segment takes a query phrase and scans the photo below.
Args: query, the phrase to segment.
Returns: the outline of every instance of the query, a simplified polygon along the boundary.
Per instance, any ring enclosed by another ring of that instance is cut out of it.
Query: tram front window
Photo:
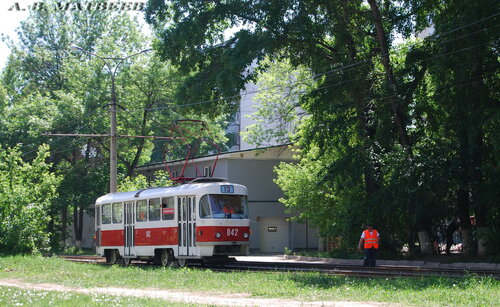
[[[207,219],[248,219],[247,197],[242,195],[227,195],[211,194],[209,195],[204,195],[200,200],[200,217]]]

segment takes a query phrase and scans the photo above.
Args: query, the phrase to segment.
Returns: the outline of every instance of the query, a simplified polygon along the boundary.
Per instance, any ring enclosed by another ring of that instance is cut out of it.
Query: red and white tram
[[[200,178],[184,185],[162,188],[153,188],[131,192],[120,192],[107,194],[96,200],[96,251],[98,255],[106,257],[107,263],[115,263],[122,258],[126,265],[133,259],[153,261],[164,266],[175,263],[183,267],[189,259],[218,260],[235,255],[248,255],[249,251],[250,221],[248,217],[247,190],[245,186],[215,179]]]

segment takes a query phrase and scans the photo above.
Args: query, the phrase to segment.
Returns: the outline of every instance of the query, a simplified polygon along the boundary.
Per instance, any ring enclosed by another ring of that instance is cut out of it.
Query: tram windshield
[[[207,219],[248,219],[247,197],[243,195],[227,195],[211,194],[209,195],[204,195],[200,200],[200,217]]]

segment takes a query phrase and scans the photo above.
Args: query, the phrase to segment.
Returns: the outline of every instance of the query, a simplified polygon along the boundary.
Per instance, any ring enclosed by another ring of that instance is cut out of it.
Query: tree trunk
[[[75,246],[79,249],[83,248],[82,247],[82,230],[83,214],[83,210],[79,209],[78,205],[74,205],[73,218],[73,228],[74,232]]]
[[[391,101],[391,108],[394,119],[394,122],[397,128],[400,144],[404,147],[408,149],[408,153],[412,156],[411,145],[406,126],[406,120],[400,105],[400,97],[397,90],[394,76],[390,60],[388,47],[385,32],[383,28],[382,19],[378,6],[375,0],[368,0],[369,5],[370,5],[374,21],[376,32],[376,37],[380,48],[382,61],[387,81],[391,92],[394,97]]]
[[[419,242],[420,250],[421,255],[428,255],[433,253],[433,245],[430,239],[429,233],[428,232],[429,226],[423,218],[419,218],[415,226],[416,229]]]
[[[473,255],[475,249],[474,246],[471,229],[467,229],[463,229],[461,230],[462,248],[462,253],[465,255]]]
[[[145,144],[145,139],[140,139],[136,152],[132,161],[128,166],[127,164],[127,177],[132,177],[137,166]],[[146,107],[146,110],[144,110],[141,125],[141,135],[145,135],[146,133],[146,128],[148,116],[148,111],[147,109],[152,107],[155,103],[150,101],[152,101],[151,97],[148,97],[148,103]]]
[[[473,94],[470,100],[470,108],[471,120],[469,128],[470,132],[470,155],[471,160],[469,164],[469,170],[471,181],[472,208],[474,208],[474,212],[477,230],[477,256],[484,256],[486,253],[486,234],[488,230],[487,225],[487,221],[488,209],[486,205],[486,200],[483,194],[484,185],[483,180],[483,156],[484,146],[483,141],[484,135],[483,126],[484,118],[483,102],[488,97],[483,97],[483,93],[487,92],[483,83],[484,73],[483,68],[483,63],[481,59],[477,59],[473,75],[475,75],[474,82],[471,89]]]
[[[61,217],[61,244],[62,248],[66,248],[67,230],[67,206],[65,206],[62,208]]]
[[[419,231],[417,232],[420,245],[420,251],[422,255],[428,255],[433,253],[433,245],[430,239],[429,235],[427,231]]]
[[[83,221],[84,211],[82,207],[80,207],[79,210],[79,221],[78,234],[76,235],[77,239],[76,246],[78,249],[82,249],[83,235]]]
[[[485,256],[487,253],[487,238],[488,228],[484,226],[482,227],[478,227],[476,228],[477,232],[477,255],[480,256]]]
[[[458,210],[460,222],[462,242],[462,253],[465,255],[472,255],[474,249],[471,231],[471,227],[469,205],[469,199],[468,192],[465,188],[460,188],[457,192],[457,200]]]
[[[356,110],[359,127],[358,132],[362,140],[365,153],[369,156],[373,149],[373,139],[375,136],[376,132],[375,128],[369,127],[370,117],[370,111],[373,111],[370,106],[366,106],[364,102],[364,95],[369,92],[370,85],[360,81],[356,84],[360,91],[353,92],[352,101],[356,102]],[[364,176],[365,190],[368,197],[373,196],[380,188],[379,180],[373,161],[369,161],[364,169]],[[343,15],[337,14],[336,16],[340,22],[343,22],[346,29],[345,39],[345,43],[347,47],[350,61],[354,63],[358,61],[356,45],[355,46],[354,39],[348,29],[349,27],[350,16],[344,5]]]

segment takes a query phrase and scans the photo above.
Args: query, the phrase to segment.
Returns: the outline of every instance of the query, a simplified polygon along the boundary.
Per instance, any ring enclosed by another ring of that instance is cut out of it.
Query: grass
[[[61,255],[94,255],[96,254],[95,249],[81,249],[74,247],[69,247],[59,252],[56,254]]]
[[[0,306],[58,306],[65,307],[70,306],[74,307],[101,306],[147,306],[155,307],[165,305],[165,301],[158,299],[146,299],[131,297],[120,297],[108,295],[95,294],[91,295],[77,294],[69,292],[64,293],[60,292],[42,291],[26,290],[8,287],[0,287]],[[169,303],[169,306],[189,306],[185,304],[173,304]]]
[[[190,268],[184,269],[173,269],[148,266],[132,266],[128,267],[95,265],[69,262],[61,259],[30,256],[10,256],[0,258],[0,279],[20,279],[26,282],[37,283],[51,283],[74,287],[88,288],[109,286],[118,287],[168,289],[183,291],[196,291],[224,293],[248,293],[254,297],[283,298],[305,301],[331,300],[336,301],[364,301],[398,303],[405,305],[424,306],[500,306],[500,281],[489,278],[482,278],[471,276],[463,278],[452,278],[432,277],[391,279],[381,278],[358,278],[338,276],[330,276],[317,273],[266,273],[244,272],[215,272],[208,270]],[[136,305],[143,306],[142,302]],[[135,305],[125,303],[122,305]]]

